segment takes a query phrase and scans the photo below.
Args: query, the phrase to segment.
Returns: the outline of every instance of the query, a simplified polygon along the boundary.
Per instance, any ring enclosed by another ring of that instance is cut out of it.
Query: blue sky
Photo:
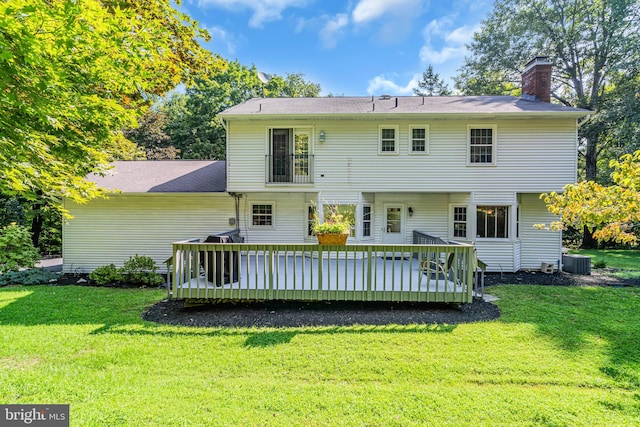
[[[303,73],[306,79],[321,84],[323,96],[329,94],[350,96],[387,94],[398,95],[410,95],[429,63],[453,89],[452,77],[463,62],[466,53],[465,46],[479,28],[480,22],[492,9],[492,0],[349,0],[345,1],[319,0],[184,0],[181,9],[210,31],[213,40],[205,44],[208,49],[230,60],[236,59],[248,66],[255,64],[260,71],[282,75],[289,73]]]

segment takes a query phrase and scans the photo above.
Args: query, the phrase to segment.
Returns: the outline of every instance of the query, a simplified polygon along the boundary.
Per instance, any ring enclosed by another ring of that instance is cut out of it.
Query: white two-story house
[[[355,221],[349,243],[412,244],[415,230],[447,240],[472,242],[490,271],[516,271],[522,269],[539,269],[542,261],[557,264],[561,256],[561,233],[535,229],[533,225],[554,220],[539,197],[542,192],[561,191],[564,185],[577,181],[577,129],[589,111],[549,103],[551,66],[544,58],[537,58],[528,64],[523,77],[523,98],[503,96],[399,97],[392,96],[252,99],[220,113],[227,131],[227,162],[118,162],[112,176],[95,179],[102,186],[121,189],[122,193],[83,205],[65,205],[74,218],[64,225],[64,271],[87,270],[109,263],[121,264],[130,254],[151,255],[159,262],[171,255],[171,242],[237,228],[247,243],[298,243],[315,241],[310,225],[315,208],[321,217],[326,204],[335,204]]]

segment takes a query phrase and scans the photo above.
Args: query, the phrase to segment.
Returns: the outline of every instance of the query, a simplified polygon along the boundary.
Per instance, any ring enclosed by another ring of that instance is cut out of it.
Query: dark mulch
[[[185,307],[184,301],[170,301],[164,300],[151,307],[143,314],[143,318],[150,321],[167,324],[199,326],[240,327],[279,327],[324,326],[437,324],[456,324],[491,320],[499,317],[500,312],[497,306],[488,302],[478,301],[471,304],[455,305],[412,303],[357,303],[335,302],[288,302],[284,301],[225,303],[211,304],[193,307]]]

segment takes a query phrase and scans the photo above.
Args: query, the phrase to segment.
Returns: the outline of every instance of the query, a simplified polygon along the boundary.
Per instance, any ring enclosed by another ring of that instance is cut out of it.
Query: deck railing
[[[446,245],[357,245],[335,246],[311,244],[283,244],[201,243],[186,241],[173,243],[173,265],[171,271],[171,298],[178,299],[235,300],[380,301],[400,301],[464,303],[473,301],[474,247],[466,244]]]

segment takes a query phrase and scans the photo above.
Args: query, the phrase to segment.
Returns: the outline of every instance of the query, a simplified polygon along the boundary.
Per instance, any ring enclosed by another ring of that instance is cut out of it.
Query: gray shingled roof
[[[226,192],[226,161],[171,160],[166,161],[118,161],[113,163],[114,167],[103,177],[93,174],[89,175],[88,179],[101,187],[112,190],[119,190],[125,193],[139,193],[164,192],[168,193],[179,192]]]
[[[266,116],[312,116],[351,115],[398,115],[402,114],[450,115],[494,115],[498,114],[511,115],[555,115],[581,117],[588,115],[591,111],[537,101],[532,101],[510,96],[467,96],[423,97],[411,96],[399,97],[391,96],[386,98],[380,97],[329,97],[307,98],[254,98],[224,111],[220,115],[226,118],[249,116],[255,117]]]

